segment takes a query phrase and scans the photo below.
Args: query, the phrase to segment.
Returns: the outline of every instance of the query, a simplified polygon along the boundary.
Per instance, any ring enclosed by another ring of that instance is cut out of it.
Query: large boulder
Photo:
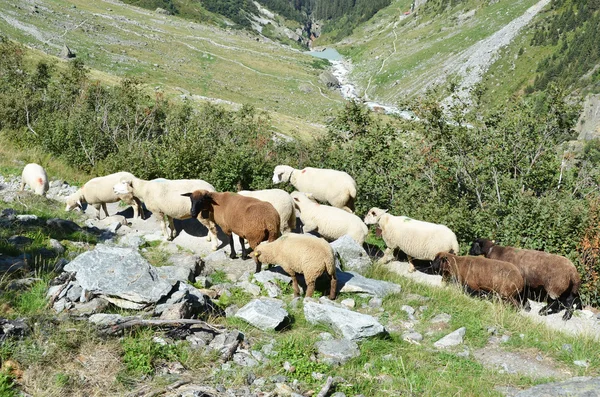
[[[385,329],[374,317],[331,305],[322,304],[305,300],[304,305],[304,313],[307,321],[313,324],[322,323],[330,325],[346,339],[356,341],[386,333]]]
[[[369,269],[372,263],[372,261],[364,248],[348,235],[344,235],[331,243],[330,244],[334,251],[338,256],[341,262],[342,268],[346,270],[356,271],[362,273]]]
[[[149,264],[147,260],[142,257],[138,251],[130,248],[112,247],[98,244],[94,250],[83,253],[65,266],[64,271],[75,272],[78,283],[85,290],[97,295],[101,295],[111,302],[122,307],[132,308],[127,305],[127,301],[132,302],[136,307],[154,304],[169,293],[176,281],[161,279],[155,268]]]

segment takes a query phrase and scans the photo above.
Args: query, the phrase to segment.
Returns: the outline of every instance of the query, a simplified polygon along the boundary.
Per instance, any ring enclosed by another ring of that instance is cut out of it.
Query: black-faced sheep
[[[130,192],[126,192],[122,194],[114,193],[113,186],[121,181],[122,178],[134,178],[133,174],[126,172],[119,172],[103,176],[94,178],[90,180],[74,193],[67,197],[65,210],[69,211],[75,208],[81,208],[84,203],[91,205],[97,210],[96,218],[100,219],[100,208],[104,209],[105,217],[109,216],[107,209],[106,204],[121,201],[132,206],[134,213],[134,218],[137,218],[138,214],[143,218],[143,209],[140,201]]]
[[[428,260],[433,260],[438,252],[451,252],[458,253],[459,247],[456,236],[447,226],[433,223],[416,220],[403,216],[394,216],[387,214],[387,210],[383,210],[375,207],[370,209],[365,217],[364,222],[368,225],[377,224],[381,229],[382,236],[387,247],[384,256],[381,260],[384,263],[392,259],[394,249],[398,248],[408,256],[408,261],[410,265],[409,271],[414,271],[415,269],[412,263],[412,259]]]
[[[175,239],[177,232],[174,225],[173,219],[178,219],[182,220],[191,218],[189,207],[189,200],[180,195],[193,190],[202,189],[213,191],[215,190],[213,186],[207,182],[202,180],[170,180],[161,178],[148,181],[133,177],[135,178],[123,178],[113,188],[116,194],[122,194],[131,193],[137,198],[141,199],[145,204],[147,209],[151,211],[160,221],[164,236],[168,240]],[[217,232],[214,220],[210,217],[198,217],[198,220],[208,229],[207,240],[211,242],[211,249],[216,250],[218,246]],[[166,215],[170,229],[170,233],[165,222]]]
[[[22,192],[27,184],[33,190],[34,194],[45,196],[45,195],[49,188],[48,180],[47,175],[43,167],[35,163],[30,163],[25,166],[22,173],[20,188]]]
[[[270,242],[275,241],[280,235],[280,217],[274,207],[268,202],[230,192],[211,192],[204,190],[197,190],[182,194],[182,196],[189,197],[191,202],[191,208],[190,213],[192,217],[198,217],[201,213],[206,212],[213,214],[216,224],[220,226],[224,233],[228,236],[231,250],[230,258],[236,258],[232,233],[238,234],[242,249],[242,259],[248,258],[244,242],[245,238],[253,251],[259,243],[266,240]],[[256,272],[261,272],[261,263],[255,258]]]
[[[352,177],[345,172],[336,170],[307,167],[301,170],[285,165],[279,165],[274,168],[273,181],[274,184],[285,182],[289,182],[299,191],[312,194],[315,199],[321,202],[327,202],[334,207],[340,208],[349,212],[353,212],[357,192],[356,183]]]
[[[311,297],[314,291],[317,278],[325,272],[330,276],[330,290],[329,297],[332,301],[336,296],[337,280],[334,253],[330,245],[324,239],[313,236],[289,233],[272,242],[263,242],[258,245],[253,254],[260,263],[280,265],[291,277],[293,282],[294,296],[298,297],[300,293],[297,280],[296,273],[303,274],[307,285],[306,297]]]
[[[440,252],[434,258],[432,265],[432,269],[437,273],[442,275],[445,280],[452,279],[461,285],[466,286],[473,292],[492,292],[496,293],[519,308],[519,296],[523,289],[524,285],[524,280],[518,268],[511,263],[495,260],[472,256],[459,256],[446,252]]]
[[[291,194],[295,207],[300,211],[300,218],[303,223],[303,231],[306,233],[313,231],[317,232],[323,237],[328,240],[335,240],[346,234],[350,235],[361,247],[368,233],[368,228],[359,217],[342,209],[326,205],[319,204],[311,199],[311,194],[294,191]]]
[[[526,290],[544,289],[548,296],[547,305],[540,310],[539,315],[545,315],[559,311],[564,307],[566,311],[562,319],[566,321],[571,318],[574,308],[574,303],[579,300],[579,288],[581,284],[581,278],[572,262],[565,257],[540,251],[496,245],[494,241],[486,239],[475,239],[469,251],[470,255],[483,255],[487,258],[509,262],[517,266],[524,277]]]

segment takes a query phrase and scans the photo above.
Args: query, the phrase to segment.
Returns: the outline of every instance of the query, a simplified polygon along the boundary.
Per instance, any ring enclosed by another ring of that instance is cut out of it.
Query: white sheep
[[[272,242],[261,242],[254,251],[255,258],[261,263],[279,265],[291,276],[293,283],[294,296],[298,297],[300,293],[295,273],[303,274],[307,285],[306,297],[311,297],[314,291],[317,278],[326,271],[330,278],[330,290],[329,297],[332,301],[336,296],[337,280],[334,253],[332,247],[324,239],[313,236],[289,233]]]
[[[375,207],[370,209],[365,217],[364,221],[366,225],[378,224],[382,231],[382,236],[387,247],[381,262],[385,263],[391,260],[393,256],[394,249],[398,248],[404,252],[408,257],[408,261],[410,265],[409,271],[414,272],[415,269],[411,259],[429,260],[433,260],[438,253],[445,252],[458,253],[459,247],[456,236],[448,227],[444,225],[426,222],[412,219],[405,216],[395,216],[387,214],[387,210],[380,209]]]
[[[86,203],[93,206],[97,211],[96,217],[99,219],[101,214],[100,208],[102,208],[107,218],[109,216],[106,205],[108,203],[113,203],[120,200],[132,206],[135,219],[139,214],[143,219],[143,209],[140,201],[129,192],[122,194],[116,194],[113,190],[113,186],[121,181],[122,178],[135,178],[130,172],[118,172],[104,176],[91,179],[75,192],[66,198],[66,205],[65,210],[69,211],[75,208],[80,208]]]
[[[45,196],[49,188],[47,175],[43,167],[35,163],[29,163],[23,168],[21,183],[20,187],[20,191],[24,191],[25,185],[29,185],[35,194]]]
[[[293,231],[296,226],[296,217],[293,200],[289,194],[283,190],[279,189],[265,189],[267,190],[247,191],[239,191],[238,194],[248,197],[252,197],[264,201],[271,203],[278,213],[280,217],[280,225],[282,234]]]
[[[368,228],[359,217],[342,209],[330,206],[320,204],[313,200],[311,194],[295,191],[291,195],[295,206],[300,213],[300,218],[303,224],[303,228],[304,234],[314,230],[327,240],[334,240],[346,234],[350,235],[359,245],[362,245],[368,233]]]
[[[352,213],[354,210],[354,206],[357,190],[356,183],[352,177],[345,172],[336,170],[307,167],[301,170],[299,170],[287,165],[279,165],[274,168],[273,181],[274,184],[285,182],[289,182],[299,191],[312,194],[315,199],[321,202],[326,202],[330,204],[334,207],[340,208]]]
[[[120,194],[133,193],[133,195],[143,201],[147,209],[151,211],[160,221],[162,230],[164,235],[167,240],[173,240],[176,236],[176,230],[174,226],[173,219],[179,219],[181,220],[191,218],[190,209],[190,201],[187,197],[183,197],[182,194],[192,191],[201,189],[214,192],[215,188],[208,182],[201,180],[170,180],[161,178],[148,181],[133,177],[135,178],[125,178],[113,186],[114,192]],[[213,250],[217,250],[218,243],[216,226],[212,213],[209,217],[198,216],[198,220],[208,229],[207,240],[212,242],[211,247]],[[165,219],[166,215],[170,229],[169,233]]]

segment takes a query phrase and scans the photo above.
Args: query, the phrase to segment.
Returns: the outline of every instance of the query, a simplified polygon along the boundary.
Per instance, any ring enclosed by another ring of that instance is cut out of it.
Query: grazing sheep
[[[45,196],[49,188],[47,175],[43,167],[35,163],[28,163],[24,168],[22,172],[22,177],[20,187],[20,191],[24,191],[25,185],[29,185],[35,194]]]
[[[494,241],[486,239],[479,238],[474,240],[469,251],[470,255],[483,255],[487,258],[509,262],[515,265],[522,272],[525,282],[526,291],[536,289],[543,289],[548,295],[548,304],[539,311],[539,315],[545,315],[560,311],[562,307],[567,308],[562,320],[569,320],[572,316],[574,305],[579,299],[578,291],[581,284],[581,279],[576,268],[570,260],[562,256],[535,250],[514,248],[514,247],[496,245]]]
[[[354,210],[354,206],[357,190],[356,183],[352,177],[345,172],[336,170],[307,167],[301,170],[285,165],[279,165],[274,168],[273,183],[276,184],[286,182],[290,183],[299,191],[307,193],[312,193],[315,199],[322,202],[327,202],[334,207],[340,208],[352,213]]]
[[[459,247],[456,236],[449,228],[444,225],[415,220],[404,216],[395,216],[387,214],[387,210],[380,209],[375,207],[370,209],[365,217],[364,221],[366,225],[378,224],[381,229],[383,239],[387,247],[381,260],[384,264],[393,258],[394,249],[398,248],[404,252],[408,257],[408,261],[410,265],[409,271],[414,273],[415,269],[411,259],[433,260],[438,252],[449,252],[458,253]]]
[[[294,296],[298,297],[300,293],[297,280],[296,273],[303,273],[307,286],[306,297],[311,297],[314,291],[317,278],[326,271],[330,278],[330,288],[329,299],[334,300],[336,296],[337,281],[334,254],[333,249],[324,239],[313,236],[290,233],[283,236],[272,242],[263,242],[258,245],[254,253],[257,260],[262,263],[280,265],[291,277],[293,282]]]
[[[368,228],[359,217],[342,209],[320,204],[313,200],[311,194],[295,191],[291,193],[295,206],[299,211],[304,233],[315,231],[328,240],[332,241],[346,234],[350,235],[358,244],[362,246],[368,232]]]
[[[96,217],[100,220],[100,208],[104,209],[105,217],[109,216],[106,205],[108,203],[113,203],[120,200],[127,204],[132,205],[135,219],[139,215],[144,218],[141,202],[130,192],[126,192],[122,194],[116,194],[113,190],[113,186],[121,181],[122,178],[134,178],[133,174],[126,172],[119,172],[101,177],[97,177],[90,180],[74,193],[67,197],[65,210],[69,211],[75,208],[81,208],[84,203],[92,205],[97,211]]]
[[[291,232],[296,228],[296,217],[293,200],[289,194],[283,190],[279,189],[265,189],[267,190],[247,191],[239,191],[238,194],[248,197],[252,197],[264,201],[271,203],[280,215],[281,234]]]
[[[471,256],[459,256],[445,252],[440,252],[435,257],[432,263],[432,269],[437,273],[442,275],[445,280],[452,279],[464,286],[466,286],[472,291],[494,292],[510,302],[518,308],[520,304],[517,298],[523,290],[524,285],[524,281],[520,271],[515,265],[507,262],[479,257]]]
[[[173,240],[176,236],[176,228],[175,230],[173,219],[187,219],[191,217],[189,207],[189,200],[180,195],[191,190],[203,189],[209,191],[215,191],[214,187],[210,184],[202,180],[170,180],[161,178],[149,181],[133,177],[121,179],[113,188],[116,193],[121,194],[130,192],[137,198],[143,201],[147,208],[160,220],[163,233],[167,240]],[[211,216],[207,216],[197,218],[208,230],[207,241],[212,242],[211,247],[215,251],[218,246],[217,232],[214,220]],[[165,220],[166,215],[171,231],[167,231],[167,224]]]
[[[259,243],[266,240],[270,242],[275,241],[280,235],[280,216],[270,203],[250,197],[246,197],[232,192],[212,192],[205,190],[196,190],[181,195],[191,198],[191,208],[190,213],[192,217],[196,217],[203,212],[207,211],[212,214],[215,221],[229,238],[231,251],[230,258],[236,258],[232,233],[238,234],[242,250],[242,259],[248,258],[243,239],[248,239],[249,247],[254,250]],[[261,271],[261,263],[254,257],[256,265],[256,273]]]

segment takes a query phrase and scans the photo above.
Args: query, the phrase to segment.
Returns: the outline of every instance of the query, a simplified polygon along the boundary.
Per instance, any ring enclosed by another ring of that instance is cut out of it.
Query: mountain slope
[[[80,0],[70,1],[30,0],[18,5],[0,1],[0,30],[8,37],[51,54],[58,55],[64,44],[68,45],[85,63],[93,68],[122,77],[136,77],[171,96],[184,94],[191,99],[217,98],[233,105],[249,104],[273,113],[276,126],[286,132],[297,133],[314,132],[320,128],[313,125],[322,121],[325,112],[340,105],[342,101],[338,93],[326,89],[318,79],[323,64],[298,51],[267,40],[258,40],[247,32],[220,28],[201,24],[127,5],[117,1],[103,0],[92,2]]]

